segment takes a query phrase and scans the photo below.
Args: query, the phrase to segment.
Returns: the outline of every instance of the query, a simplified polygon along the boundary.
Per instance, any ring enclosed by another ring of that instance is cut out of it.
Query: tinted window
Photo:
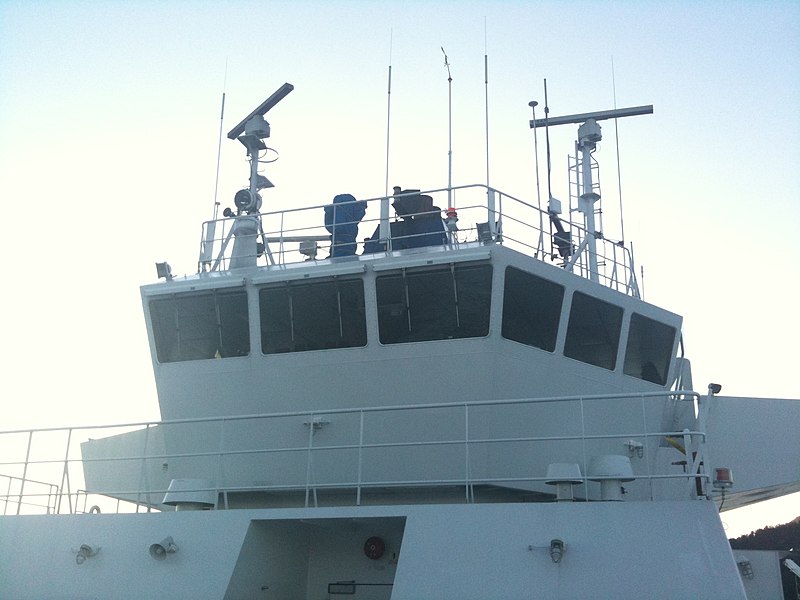
[[[248,306],[246,291],[212,291],[205,293],[179,295],[151,300],[149,306],[158,360],[163,363],[192,360],[241,356],[250,354]]]
[[[623,310],[619,307],[576,291],[573,296],[564,351],[565,356],[611,370],[615,369]]]
[[[633,312],[631,320],[624,365],[624,373],[648,381],[662,385],[666,384],[669,366],[671,360],[676,332],[675,328]]]
[[[502,337],[552,352],[555,347],[564,292],[564,288],[558,284],[508,266],[505,275],[503,306]]]
[[[491,265],[449,265],[431,269],[409,270],[395,274],[380,276],[376,280],[380,341],[384,344],[487,336],[489,331],[489,320],[492,270]]]
[[[267,354],[362,346],[366,345],[366,328],[363,283],[360,279],[342,280],[335,279],[315,282],[292,282],[262,289],[259,294],[260,304],[262,353]]]

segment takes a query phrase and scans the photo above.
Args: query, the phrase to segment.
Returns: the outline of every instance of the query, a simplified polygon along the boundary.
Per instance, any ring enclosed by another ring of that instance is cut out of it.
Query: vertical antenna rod
[[[219,178],[221,158],[221,147],[223,132],[224,111],[225,103],[225,90],[222,94],[218,144],[218,154],[217,159],[215,180],[214,199],[213,220],[218,219],[218,211],[220,204],[218,200],[218,194]]]
[[[448,74],[448,208],[454,208],[452,197],[452,78],[450,70],[450,65],[445,51],[443,47],[440,47],[444,55],[444,66],[446,67]]]
[[[393,33],[390,29],[390,46],[388,74],[387,99],[387,122],[386,145],[386,164],[385,187],[385,194],[381,201],[380,206],[379,238],[380,242],[384,243],[387,251],[391,251],[391,241],[389,217],[389,169],[390,135],[391,95],[392,55]]]
[[[544,228],[543,215],[541,207],[541,199],[538,148],[538,139],[536,127],[533,127],[534,139],[535,166],[536,176],[536,187],[537,207],[539,211],[539,243],[537,249],[538,252],[540,250],[544,256]],[[534,100],[529,102],[530,108],[531,106],[533,122],[536,123],[535,108],[538,104],[538,102]]]
[[[220,204],[218,200],[218,195],[219,179],[221,159],[221,148],[223,132],[224,113],[227,77],[227,58],[226,58],[221,107],[218,140],[218,149],[213,200],[213,214],[212,219],[207,225],[201,253],[201,260],[198,266],[198,272],[208,268],[210,264],[213,253],[213,249],[216,233],[216,224]]]
[[[618,118],[614,117],[616,156],[617,168],[619,203],[620,225],[620,240],[624,243],[625,238],[624,229],[624,217],[622,195],[620,158],[619,147]],[[614,109],[615,111],[617,108],[616,90],[615,81],[615,76],[613,55],[611,59],[612,77],[612,85]]]
[[[218,215],[219,202],[218,199],[218,190],[221,156],[221,148],[223,132],[223,128],[225,101],[227,81],[227,59],[226,57],[221,106],[220,121],[218,139],[218,152],[216,168],[216,172],[214,194],[214,199],[213,220],[217,221]]]
[[[489,187],[490,183],[489,154],[489,119],[488,96],[488,51],[487,36],[486,17],[484,23],[485,45],[484,63],[485,83],[485,126],[486,148],[486,186]]]
[[[547,89],[547,82],[545,77],[544,82],[544,98],[545,102],[544,111],[545,115],[544,120],[546,139],[547,178],[548,200],[548,208],[549,210],[549,205],[552,198],[551,179],[551,153],[549,135],[549,109]]]
[[[392,37],[393,33],[390,29],[390,47],[388,73],[387,104],[387,122],[386,145],[386,161],[385,184],[385,195],[388,196],[389,182],[389,167],[390,135],[391,96],[392,63],[392,47],[393,41]]]

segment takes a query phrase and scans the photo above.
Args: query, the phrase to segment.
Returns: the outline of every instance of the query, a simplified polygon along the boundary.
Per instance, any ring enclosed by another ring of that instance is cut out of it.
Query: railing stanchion
[[[307,457],[306,474],[305,497],[305,508],[309,508],[309,501],[312,473],[312,450],[314,430],[314,416],[312,412],[309,417],[309,421],[308,425],[309,431],[308,438]],[[316,491],[315,496],[316,498]]]
[[[653,480],[649,452],[649,446],[650,440],[646,412],[645,395],[640,395],[641,402],[643,425],[643,432],[644,436],[643,443],[643,454],[645,462],[650,496],[650,501],[654,500]]]
[[[392,249],[392,244],[389,218],[390,218],[389,212],[390,204],[389,197],[388,196],[381,198],[380,203],[379,243],[385,243],[385,250],[389,253]]]
[[[466,502],[470,503],[474,502],[474,492],[471,481],[470,458],[469,447],[470,443],[469,432],[469,405],[465,403],[464,408],[465,432],[465,440],[464,444],[465,450],[465,486]]]
[[[364,410],[359,410],[360,421],[359,428],[359,443],[358,450],[357,473],[356,505],[361,506],[361,499],[363,468],[363,455],[364,433]]]
[[[4,499],[4,508],[3,515],[5,516],[7,513],[8,504],[10,499],[10,496],[11,484],[13,480],[11,477],[7,477],[8,481],[7,490]]]
[[[496,202],[495,197],[495,190],[491,188],[488,188],[487,193],[487,212],[489,232],[493,241],[496,237],[497,231],[496,223],[497,219],[495,205]]]
[[[64,467],[62,472],[62,476],[60,490],[61,491],[58,495],[57,505],[55,510],[56,514],[60,514],[61,508],[61,504],[63,497],[63,491],[65,488],[65,480],[67,485],[66,485],[69,508],[69,513],[73,515],[73,509],[71,499],[71,491],[69,483],[69,475],[68,471],[69,451],[71,442],[72,428],[68,429],[68,434],[64,460]],[[76,500],[76,512],[77,510],[77,498]]]
[[[223,458],[225,439],[224,435],[225,431],[226,419],[222,417],[220,424],[220,431],[218,452],[217,465],[217,475],[215,489],[215,508],[219,502],[220,488],[223,483]],[[226,491],[223,495],[223,505],[225,509],[228,509],[228,496]]]
[[[29,461],[33,434],[33,430],[28,431],[28,440],[25,461],[23,469],[23,473],[21,482],[20,487],[19,500],[16,513],[18,516],[20,513],[24,495],[24,489],[26,480]]]
[[[586,501],[590,501],[590,496],[588,482],[588,464],[586,448],[585,414],[584,411],[584,400],[582,396],[579,399],[581,426],[581,448],[583,464],[582,467],[583,483],[586,497]]]
[[[140,508],[142,493],[142,487],[145,487],[145,493],[148,506],[147,511],[148,513],[151,501],[147,473],[147,453],[149,436],[151,424],[148,423],[145,428],[141,465],[139,490],[137,490],[136,499],[136,513],[138,513]]]

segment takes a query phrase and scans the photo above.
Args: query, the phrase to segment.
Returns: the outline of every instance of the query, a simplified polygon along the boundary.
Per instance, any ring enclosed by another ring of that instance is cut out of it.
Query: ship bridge
[[[143,286],[142,294],[163,418],[167,419],[249,414],[273,411],[344,408],[464,400],[477,400],[668,389],[679,376],[676,358],[682,318],[639,299],[629,251],[617,243],[595,237],[594,261],[580,248],[587,232],[572,224],[569,239],[562,228],[555,229],[547,212],[493,189],[478,185],[452,189],[396,191],[393,219],[384,219],[390,198],[356,200],[347,194],[344,201],[298,210],[230,217],[205,224],[198,275]],[[242,221],[258,223],[244,234],[236,232]],[[438,209],[440,201],[457,202],[458,208]]]

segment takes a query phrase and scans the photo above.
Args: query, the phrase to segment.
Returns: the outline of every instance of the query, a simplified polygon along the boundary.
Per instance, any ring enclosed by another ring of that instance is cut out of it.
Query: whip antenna
[[[213,219],[216,220],[218,217],[218,210],[220,204],[218,200],[218,192],[219,178],[221,159],[221,148],[223,132],[223,127],[224,113],[227,78],[227,59],[226,57],[222,96],[218,142],[218,154],[217,158],[215,182],[214,195]]]
[[[227,80],[227,59],[226,57],[222,97],[218,141],[218,148],[214,191],[213,200],[213,217],[206,227],[205,235],[202,246],[201,259],[198,265],[198,272],[208,269],[210,267],[216,233],[216,224],[220,204],[218,200],[218,192],[221,158],[221,149],[223,130],[225,99],[225,92]]]
[[[488,52],[486,18],[485,17],[484,28],[485,40],[484,68],[485,78],[485,127],[486,149],[486,186],[489,187],[490,181],[489,158],[489,118],[488,95]]]
[[[389,163],[390,141],[390,124],[391,104],[391,100],[392,58],[392,47],[393,41],[392,36],[392,32],[390,29],[390,48],[389,57],[388,76],[387,99],[387,122],[386,145],[385,195],[388,196],[389,182]]]
[[[547,171],[548,204],[549,209],[550,200],[552,199],[551,182],[551,152],[549,136],[549,109],[546,77],[544,80],[544,91],[545,107],[544,105],[545,121],[546,147]]]
[[[446,67],[448,74],[448,208],[454,208],[452,197],[452,79],[448,57],[442,46],[441,49],[444,55],[444,66]]]
[[[615,135],[616,155],[617,169],[619,202],[620,224],[620,238],[623,243],[625,239],[624,228],[624,218],[621,181],[620,155],[619,148],[618,119],[616,116],[614,119]],[[615,111],[617,110],[616,89],[615,83],[614,60],[613,62],[613,55],[611,59],[613,102]]]
[[[538,104],[538,102],[534,100],[528,103],[532,110],[532,117],[534,140],[535,166],[536,176],[536,185],[537,207],[539,211],[539,244],[538,248],[544,255],[544,232],[543,213],[541,209],[541,201],[539,165],[538,142],[537,129],[535,125],[536,120],[535,113],[535,108]]]

